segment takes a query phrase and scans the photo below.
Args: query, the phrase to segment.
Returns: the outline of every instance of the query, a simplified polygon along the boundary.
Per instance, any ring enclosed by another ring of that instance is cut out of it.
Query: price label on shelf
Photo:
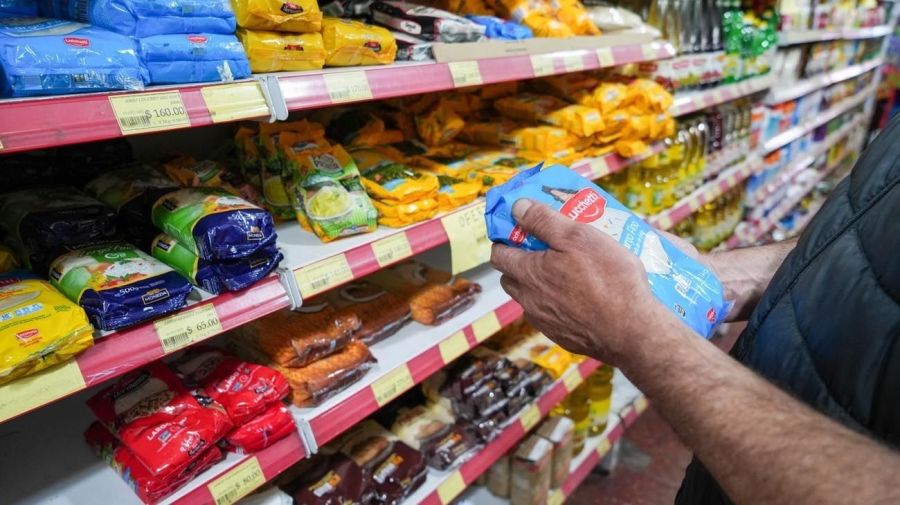
[[[464,333],[460,331],[439,343],[439,350],[445,364],[448,364],[455,359],[466,352],[469,348],[469,344]]]
[[[603,438],[598,445],[596,449],[596,452],[599,457],[602,458],[608,453],[611,447],[611,444],[608,438]]]
[[[154,327],[164,352],[168,354],[191,344],[211,337],[224,331],[213,303],[207,303],[183,312],[178,313],[153,322]]]
[[[354,277],[352,270],[344,254],[339,254],[299,268],[294,271],[294,276],[302,297],[307,298],[353,279]]]
[[[658,59],[658,53],[657,48],[655,43],[647,43],[641,45],[641,48],[643,59],[648,60],[653,60]]]
[[[377,262],[381,268],[405,258],[411,257],[413,254],[409,240],[403,231],[389,237],[375,241],[371,245]]]
[[[534,76],[537,77],[551,75],[555,73],[554,61],[551,55],[539,54],[530,56]]]
[[[475,338],[478,342],[482,342],[497,332],[502,328],[495,312],[491,310],[491,312],[480,318],[472,323],[472,327]]]
[[[332,102],[336,104],[340,103],[367,100],[374,98],[365,71],[351,71],[349,72],[336,72],[323,74],[326,89]]]
[[[73,359],[67,362],[15,380],[0,386],[0,423],[19,414],[48,403],[85,388],[86,384],[76,360]]]
[[[560,489],[557,489],[550,491],[547,501],[547,505],[560,505],[564,504],[565,496]]]
[[[601,67],[607,67],[614,66],[615,62],[613,52],[611,48],[600,48],[596,50],[596,55]]]
[[[253,456],[231,469],[224,475],[211,482],[207,487],[216,505],[231,505],[236,503],[241,499],[265,484],[266,478],[256,457]]]
[[[563,380],[566,390],[571,393],[584,381],[578,369],[576,368],[567,373],[563,376]]]
[[[611,171],[606,159],[603,155],[602,157],[592,158],[589,162],[589,166],[591,170],[592,178],[596,179],[608,175]]]
[[[721,90],[714,90],[712,91],[712,95],[713,103],[715,104],[722,103],[725,99]]]
[[[584,65],[582,55],[581,53],[568,53],[563,56],[563,60],[564,66],[567,72],[576,72],[584,70]]]
[[[174,129],[191,126],[187,111],[179,91],[172,91],[168,92],[142,93],[109,96],[108,99],[122,134],[126,135]]]
[[[532,404],[524,410],[520,416],[519,419],[523,429],[526,433],[529,431],[539,423],[541,419],[541,412],[536,404]]]
[[[453,275],[484,264],[489,261],[491,252],[491,243],[487,236],[487,230],[484,215],[486,204],[482,201],[477,204],[446,216],[441,219],[444,228],[448,236],[451,250],[451,268]]]
[[[663,230],[667,230],[671,228],[673,224],[670,216],[668,213],[661,215],[655,219],[655,224],[658,228]]]
[[[461,62],[452,62],[448,64],[452,79],[455,87],[463,87],[483,84],[482,75],[477,61],[463,61]]]
[[[201,93],[210,115],[214,123],[233,121],[243,119],[271,116],[271,111],[258,81],[201,87]]]
[[[377,404],[380,408],[407,390],[411,389],[415,385],[408,367],[405,363],[393,370],[386,375],[376,380],[371,386]]]
[[[458,496],[463,492],[466,487],[465,482],[459,470],[456,470],[450,475],[438,486],[437,490],[438,496],[442,505],[448,505]]]

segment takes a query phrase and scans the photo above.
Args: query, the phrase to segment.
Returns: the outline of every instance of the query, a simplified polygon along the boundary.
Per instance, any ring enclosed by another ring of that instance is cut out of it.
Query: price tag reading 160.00
[[[165,353],[167,354],[198,341],[206,339],[223,331],[215,306],[210,302],[195,308],[154,322],[154,326]]]
[[[118,124],[123,135],[166,130],[191,126],[190,120],[181,96],[180,92],[175,91],[169,92],[128,94],[122,95],[110,96],[109,100]]]

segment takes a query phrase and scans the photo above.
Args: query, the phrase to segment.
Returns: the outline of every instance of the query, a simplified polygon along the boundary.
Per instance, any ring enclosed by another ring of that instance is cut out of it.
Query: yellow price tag
[[[76,361],[73,359],[67,362],[12,381],[0,387],[0,423],[21,413],[51,402],[86,387],[81,371]]]
[[[561,505],[564,503],[565,497],[564,493],[559,489],[555,489],[549,493],[547,501],[547,505]]]
[[[648,404],[648,401],[645,396],[641,395],[634,403],[636,411],[640,413],[644,412],[647,408]]]
[[[500,330],[501,326],[499,321],[495,312],[492,311],[472,323],[473,332],[477,341],[482,342]]]
[[[532,404],[525,409],[519,417],[520,422],[524,431],[528,432],[540,422],[542,416],[540,411],[536,404]]]
[[[451,74],[453,82],[455,87],[463,87],[483,84],[479,66],[477,61],[465,61],[461,62],[452,62],[448,64]]]
[[[594,179],[603,177],[610,174],[611,172],[605,157],[597,157],[599,158],[594,158],[589,161],[589,164],[591,171],[592,176]]]
[[[351,71],[349,72],[339,72],[323,74],[326,89],[333,104],[334,103],[340,103],[367,100],[372,99],[373,95],[365,71]]]
[[[712,95],[713,100],[716,104],[720,103],[724,101],[724,97],[721,91],[719,90],[713,90]]]
[[[611,447],[611,444],[608,438],[603,438],[600,442],[596,449],[596,452],[599,457],[602,458],[608,453]]]
[[[601,67],[607,67],[614,66],[615,62],[613,53],[611,48],[600,48],[596,50],[596,54]]]
[[[707,203],[713,201],[719,196],[720,192],[718,186],[711,186],[705,190],[702,196],[704,200],[703,203]]]
[[[401,232],[389,237],[375,241],[371,245],[377,261],[380,267],[384,267],[399,260],[410,257],[413,255],[410,243],[405,233]]]
[[[660,216],[656,219],[658,227],[663,230],[667,230],[671,228],[673,224],[671,218],[668,213]]]
[[[399,367],[391,371],[386,375],[374,381],[371,387],[377,404],[381,407],[415,385],[407,364],[404,364]]]
[[[201,87],[201,94],[214,123],[233,121],[242,119],[272,116],[259,81],[253,81],[222,85]]]
[[[440,501],[444,505],[450,504],[455,498],[461,494],[466,487],[465,482],[459,470],[456,470],[438,486],[437,491]]]
[[[154,321],[154,327],[164,352],[168,354],[198,341],[207,339],[224,331],[213,303],[207,303],[197,307]]]
[[[576,72],[584,70],[584,65],[582,56],[579,52],[575,54],[564,54],[563,59],[564,66],[567,72]]]
[[[648,43],[641,46],[642,55],[645,60],[654,60],[658,59],[658,52],[655,43]]]
[[[532,55],[531,60],[534,76],[537,77],[545,76],[554,74],[555,70],[553,58],[551,56],[542,54]]]
[[[122,134],[125,135],[167,130],[192,126],[179,90],[168,92],[143,93],[108,96],[109,101]]]
[[[477,204],[446,216],[441,219],[444,228],[448,236],[451,249],[451,268],[453,275],[484,264],[489,261],[491,252],[491,243],[487,236],[486,222],[484,217],[485,203],[482,201]]]
[[[256,457],[253,456],[233,468],[224,475],[211,482],[207,487],[216,505],[232,505],[266,483],[266,478]]]
[[[571,393],[584,381],[578,369],[577,368],[563,375],[563,380],[566,390]]]
[[[340,254],[300,268],[294,271],[294,276],[301,294],[305,299],[335,286],[353,279],[354,275],[344,254]]]
[[[469,344],[464,333],[460,331],[439,343],[439,349],[443,360],[445,364],[448,364],[458,357],[466,352],[469,348]]]

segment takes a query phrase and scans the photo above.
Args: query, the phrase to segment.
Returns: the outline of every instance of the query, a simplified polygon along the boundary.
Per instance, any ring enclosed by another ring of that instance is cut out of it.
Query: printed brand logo
[[[590,223],[602,217],[605,211],[606,200],[601,195],[591,188],[586,188],[579,191],[565,202],[560,211],[560,212],[575,221],[585,223]]]
[[[509,240],[513,243],[517,245],[521,245],[525,241],[526,235],[524,230],[520,225],[516,225],[511,232],[509,236]]]
[[[162,240],[158,240],[156,244],[156,247],[161,250],[167,252],[171,249],[171,245],[168,241]]]
[[[711,323],[714,323],[716,319],[717,314],[715,310],[712,308],[710,308],[706,315],[707,320]]]
[[[155,302],[168,298],[169,296],[168,290],[164,288],[162,289],[157,289],[151,290],[145,293],[141,298],[144,305],[148,305]]]
[[[201,35],[190,35],[186,38],[189,42],[199,44],[206,43],[208,39],[208,37]]]
[[[261,230],[258,226],[251,226],[247,233],[247,240],[254,241],[258,241],[263,239],[264,235]]]
[[[38,338],[39,330],[35,328],[20,332],[15,335],[16,339],[25,344],[31,343]]]
[[[305,51],[305,50],[302,44],[286,44],[283,48],[284,50],[301,51]]]
[[[85,38],[75,37],[66,37],[63,39],[65,44],[76,47],[90,47],[90,40]]]
[[[297,14],[303,12],[303,8],[299,5],[292,2],[284,2],[281,7],[281,11],[287,14]]]
[[[380,43],[377,41],[371,40],[373,41],[369,41],[365,42],[364,47],[368,48],[372,50],[377,53],[381,51],[382,47]]]

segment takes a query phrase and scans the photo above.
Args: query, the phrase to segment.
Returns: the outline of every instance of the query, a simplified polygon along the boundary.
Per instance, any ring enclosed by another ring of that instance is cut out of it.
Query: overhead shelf
[[[798,44],[844,39],[849,40],[881,37],[889,34],[893,32],[893,25],[887,24],[866,28],[835,30],[797,30],[783,31],[778,33],[778,42],[779,46],[786,46]]]
[[[859,76],[880,66],[884,63],[884,59],[879,57],[867,62],[848,66],[840,69],[827,72],[795,83],[787,86],[779,86],[771,89],[764,103],[771,105],[781,103],[810,93],[814,91],[851,78]]]

